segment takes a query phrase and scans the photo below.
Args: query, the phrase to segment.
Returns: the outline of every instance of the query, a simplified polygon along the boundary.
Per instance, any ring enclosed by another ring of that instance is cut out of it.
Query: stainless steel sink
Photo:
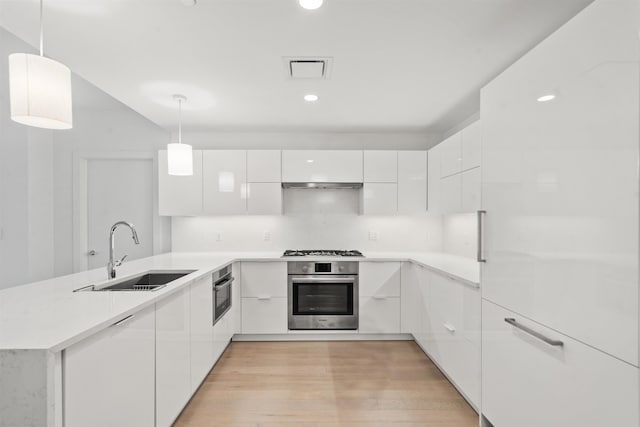
[[[191,273],[196,270],[181,270],[179,271],[151,271],[139,275],[101,284],[91,285],[74,290],[74,292],[79,291],[155,291],[164,287],[169,283]]]

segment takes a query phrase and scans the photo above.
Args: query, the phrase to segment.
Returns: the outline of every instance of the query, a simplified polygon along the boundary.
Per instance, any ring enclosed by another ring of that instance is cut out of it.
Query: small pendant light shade
[[[169,143],[167,146],[168,170],[168,175],[189,176],[193,175],[193,162],[192,149],[191,145],[180,143]]]
[[[26,125],[50,129],[72,129],[72,112],[71,77],[69,68],[62,64],[47,57],[23,53],[13,53],[9,57],[10,103],[12,120]]]
[[[178,176],[193,176],[193,158],[191,145],[182,143],[182,103],[186,101],[186,96],[177,94],[172,97],[178,102],[178,111],[179,115],[178,126],[178,143],[171,143],[167,144],[168,174]]]

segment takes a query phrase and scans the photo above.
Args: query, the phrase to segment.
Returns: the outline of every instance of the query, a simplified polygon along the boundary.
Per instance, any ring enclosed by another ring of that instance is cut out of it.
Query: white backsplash
[[[283,192],[284,214],[276,216],[255,216],[243,215],[196,217],[173,217],[172,222],[172,250],[178,252],[203,251],[281,251],[294,248],[355,249],[366,251],[442,251],[441,218],[426,215],[406,216],[370,216],[360,215],[360,190],[328,190],[288,189]]]
[[[458,214],[444,215],[442,219],[443,231],[443,246],[444,252],[469,258],[475,259],[477,255],[477,213],[465,213],[463,214]]]

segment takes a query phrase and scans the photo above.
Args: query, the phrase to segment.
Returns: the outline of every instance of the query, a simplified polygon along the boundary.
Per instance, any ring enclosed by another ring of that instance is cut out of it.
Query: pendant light
[[[174,95],[174,99],[178,102],[179,117],[178,132],[178,143],[170,143],[167,145],[168,171],[168,175],[185,176],[193,176],[193,162],[192,149],[191,145],[185,144],[182,143],[182,102],[186,102],[186,97],[182,95]]]
[[[71,76],[69,68],[58,62],[44,56],[43,25],[43,0],[40,0],[40,54],[16,53],[9,55],[9,75],[11,119],[16,122],[30,126],[49,129],[72,129],[72,103]]]

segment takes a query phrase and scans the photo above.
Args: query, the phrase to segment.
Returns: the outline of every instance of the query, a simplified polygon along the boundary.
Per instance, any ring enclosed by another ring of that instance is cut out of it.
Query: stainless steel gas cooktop
[[[359,251],[357,250],[285,250],[283,257],[311,256],[320,256],[343,257],[361,257],[365,256]]]

